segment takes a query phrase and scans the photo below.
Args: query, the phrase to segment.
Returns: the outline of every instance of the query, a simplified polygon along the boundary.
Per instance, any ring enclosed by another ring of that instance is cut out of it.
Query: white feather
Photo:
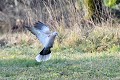
[[[42,55],[38,54],[36,57],[36,61],[38,62],[45,61],[49,60],[51,58],[51,54],[46,55]]]

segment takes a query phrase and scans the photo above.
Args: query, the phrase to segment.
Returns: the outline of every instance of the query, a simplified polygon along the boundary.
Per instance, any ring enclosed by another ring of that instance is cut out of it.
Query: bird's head
[[[53,32],[53,35],[58,36],[58,32]]]

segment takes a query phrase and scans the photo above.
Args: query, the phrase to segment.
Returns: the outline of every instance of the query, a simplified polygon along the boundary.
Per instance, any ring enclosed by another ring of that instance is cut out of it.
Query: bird
[[[55,32],[51,32],[49,26],[48,26],[42,22],[38,21],[34,24],[35,25],[31,27],[29,26],[25,26],[27,29],[28,30],[34,35],[35,35],[42,44],[43,46],[43,48],[40,52],[36,57],[37,58],[35,58],[37,62],[46,61],[48,61],[51,57],[51,48],[53,47],[54,41],[56,37],[57,35],[58,37],[58,32],[54,31]]]

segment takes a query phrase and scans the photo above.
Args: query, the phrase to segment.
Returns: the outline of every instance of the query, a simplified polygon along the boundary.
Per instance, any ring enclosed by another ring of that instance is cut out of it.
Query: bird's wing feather
[[[37,30],[38,29],[42,32],[46,34],[50,34],[50,30],[48,26],[43,23],[39,21],[37,23],[36,22],[34,26]]]
[[[36,36],[43,45],[44,47],[46,45],[46,41],[48,37],[48,34],[46,34],[40,31],[40,30],[33,27],[30,27],[26,26],[26,27],[30,32]]]

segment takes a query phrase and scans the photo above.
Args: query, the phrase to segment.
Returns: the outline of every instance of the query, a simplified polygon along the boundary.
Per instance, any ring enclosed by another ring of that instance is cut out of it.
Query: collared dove
[[[50,30],[48,26],[43,23],[39,21],[36,23],[35,23],[34,27],[32,27],[24,26],[33,34],[34,34],[43,45],[44,47],[42,51],[36,56],[36,60],[37,62],[46,61],[50,59],[51,57],[51,50],[50,50],[53,46],[55,38],[58,34],[57,32],[50,32]]]

